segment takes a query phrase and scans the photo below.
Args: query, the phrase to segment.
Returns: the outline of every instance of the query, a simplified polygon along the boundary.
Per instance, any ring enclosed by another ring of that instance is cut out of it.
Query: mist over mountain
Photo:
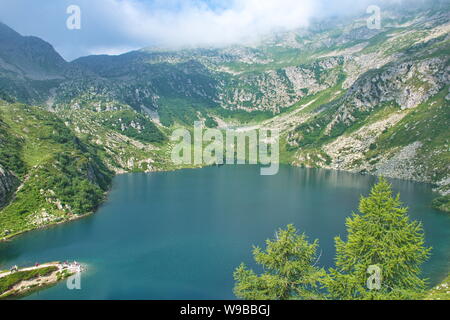
[[[74,3],[68,0],[31,2],[26,0],[3,0],[0,20],[19,31],[21,34],[38,36],[52,43],[66,60],[72,60],[81,56],[96,54],[118,54],[146,47],[161,47],[173,49],[208,47],[220,47],[253,43],[275,32],[291,31],[296,29],[310,26],[315,20],[330,17],[352,18],[356,15],[371,16],[366,11],[369,5],[379,5],[382,14],[393,9],[412,10],[418,7],[427,8],[431,6],[445,6],[449,0],[433,0],[429,1],[415,0],[368,0],[360,1],[338,0],[305,0],[301,1],[287,0],[240,0],[214,1],[208,0],[194,1],[176,0],[166,1],[144,0],[135,1],[101,0],[95,1],[81,0],[77,2],[81,11],[81,30],[69,30],[66,26],[66,20],[69,16],[65,10]],[[51,16],[53,19],[39,19],[43,16]]]

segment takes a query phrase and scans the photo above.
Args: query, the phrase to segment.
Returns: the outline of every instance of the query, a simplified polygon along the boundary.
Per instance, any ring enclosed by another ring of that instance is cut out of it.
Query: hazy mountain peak
[[[66,71],[67,63],[56,51],[51,44],[37,37],[31,36],[23,36],[6,25],[0,22],[0,60],[1,58],[0,68],[8,71],[8,73],[13,73],[22,78],[26,78],[34,80],[41,80],[58,79],[63,78]]]

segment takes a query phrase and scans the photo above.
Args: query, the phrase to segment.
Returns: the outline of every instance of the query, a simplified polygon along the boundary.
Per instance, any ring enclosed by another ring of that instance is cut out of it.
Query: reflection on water
[[[260,176],[257,166],[225,166],[165,173],[123,175],[116,177],[108,202],[95,215],[67,224],[26,234],[9,243],[0,244],[0,269],[14,264],[25,265],[54,260],[76,260],[89,264],[89,271],[82,276],[82,290],[68,291],[64,283],[33,295],[29,299],[233,299],[233,269],[243,261],[254,267],[251,253],[252,245],[263,245],[265,239],[273,236],[276,229],[292,223],[312,239],[319,239],[322,256],[320,262],[324,267],[333,266],[335,235],[345,236],[345,218],[357,210],[360,194],[367,195],[376,177],[332,171],[281,167],[277,176]],[[430,278],[433,284],[442,279],[449,270],[450,242],[450,216],[431,209],[430,204],[433,194],[429,185],[391,179],[396,192],[401,192],[402,201],[409,206],[411,218],[423,221],[428,245],[433,246],[433,257],[424,267],[425,276]]]

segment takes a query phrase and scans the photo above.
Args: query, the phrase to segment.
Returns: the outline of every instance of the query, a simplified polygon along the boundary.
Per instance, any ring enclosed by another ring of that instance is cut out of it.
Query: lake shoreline
[[[10,235],[1,238],[0,243],[4,242],[8,242],[13,240],[17,237],[29,232],[48,229],[49,228],[54,227],[81,219],[89,217],[97,213],[100,207],[106,202],[111,191],[111,187],[105,194],[105,196],[95,211],[90,212],[77,216],[70,217],[70,218],[43,226],[23,231]],[[200,167],[189,167],[173,169],[165,170],[157,170],[141,172],[116,172],[113,178],[116,177],[136,173],[141,173],[146,174],[162,172],[175,172],[185,170],[198,170],[210,167],[212,166],[202,166]],[[348,173],[353,174],[357,174],[359,173],[351,171],[343,170],[337,170],[322,168],[312,168],[304,167],[304,168],[309,169],[317,169]],[[427,184],[434,187],[434,184],[416,180],[410,180],[395,178],[392,177],[388,179],[396,179],[402,181],[409,181],[411,182]],[[279,164],[294,168],[303,168],[303,167],[289,164]],[[432,207],[436,210],[440,211],[444,213],[450,213],[450,212],[433,206]],[[368,173],[364,175],[369,175],[375,177],[380,177],[373,174]],[[441,193],[435,191],[437,194]],[[435,199],[440,198],[436,197]]]
[[[117,174],[115,177],[119,179],[113,184],[111,186],[108,193],[105,193],[105,198],[102,202],[102,205],[99,205],[98,209],[94,211],[87,214],[74,217],[69,220],[60,221],[56,224],[49,225],[36,229],[26,231],[26,232],[42,230],[48,229],[53,226],[65,224],[65,223],[87,217],[99,212],[102,208],[106,207],[105,202],[117,199],[116,195],[117,189],[121,185],[121,181],[126,181],[126,182],[135,180],[138,181],[155,181],[153,180],[169,181],[173,182],[174,179],[178,178],[178,176],[186,176],[190,179],[197,176],[204,182],[208,181],[208,179],[210,176],[212,181],[216,181],[215,177],[218,178],[229,175],[221,172],[225,169],[225,173],[230,172],[238,172],[231,181],[234,181],[234,183],[229,184],[234,186],[237,182],[240,177],[246,179],[246,177],[253,181],[253,175],[258,174],[258,177],[255,177],[256,180],[260,180],[257,168],[250,168],[250,170],[245,170],[244,166],[240,166],[241,168],[211,168],[205,173],[200,172],[206,169],[204,168],[184,168],[177,170],[159,171],[155,171],[155,173],[163,173],[162,175],[157,174],[153,176],[154,175],[150,174],[154,172],[145,172],[127,173]],[[317,170],[313,169],[313,170],[292,166],[288,166],[286,165],[284,169],[282,169],[281,176],[272,181],[279,181],[280,185],[281,186],[285,187],[284,183],[287,181],[296,181],[293,186],[298,186],[295,188],[289,188],[289,190],[305,190],[300,186],[312,185],[314,189],[314,184],[309,183],[309,180],[301,179],[297,178],[297,173],[301,174],[305,174],[305,177],[309,177],[311,174],[311,182],[316,181],[313,177],[319,177],[322,179],[333,181],[335,184],[336,180],[336,177],[340,177],[340,173],[344,173],[343,171],[322,169],[317,168]],[[345,193],[346,187],[352,188],[358,188],[358,182],[361,177],[365,182],[359,185],[367,185],[371,184],[376,180],[376,176],[372,175],[370,177],[366,177],[370,175],[360,175],[354,173],[350,175],[343,175],[343,177],[348,177],[348,184],[340,184],[330,188],[334,188],[337,190],[341,190],[337,194]],[[63,257],[67,254],[67,250],[65,250],[60,252],[56,255],[49,256],[45,256],[35,259],[42,261],[47,261],[51,259],[59,259],[62,255]],[[187,184],[185,186],[182,182],[180,185],[176,184],[177,187],[175,189],[182,194],[189,190],[189,186],[191,186],[191,182],[186,180]],[[129,197],[128,204],[131,199],[134,201],[140,201],[145,193],[141,194],[141,193],[132,192],[134,195]],[[407,181],[399,179],[393,179],[392,182],[394,185],[403,183],[409,188],[414,187],[407,182]],[[426,185],[426,183],[418,183],[418,191],[431,189],[429,184],[426,186],[419,186],[422,185]],[[176,171],[174,172],[187,171],[183,173],[171,176],[164,174],[166,172],[168,173]],[[330,200],[338,201],[344,203],[346,201],[340,201],[341,197],[337,198],[330,197]],[[82,259],[88,259],[83,255],[76,253],[74,255]],[[14,236],[14,237],[7,240],[12,242],[14,238],[25,233],[25,232],[22,233]],[[240,172],[246,172],[248,171],[250,172],[248,176],[241,175]],[[276,199],[283,199],[284,193],[283,191]],[[132,189],[133,184],[130,184],[128,190],[141,190],[140,188],[136,189]],[[439,276],[439,283],[444,277],[442,271]],[[415,204],[414,198],[410,198],[408,203]],[[274,227],[274,228],[280,224],[273,223],[269,224]],[[366,191],[358,191],[358,194],[365,194]],[[348,208],[344,211],[350,214],[351,210]],[[260,186],[253,186],[253,191]],[[431,196],[427,195],[426,199],[429,200]],[[429,192],[422,191],[425,194],[429,194]],[[289,172],[287,177],[282,174],[286,175],[286,172]],[[88,225],[91,221],[91,219],[88,219]],[[216,185],[212,182],[207,184]],[[93,222],[97,221],[97,219],[92,219]],[[76,226],[75,229],[82,229]],[[40,245],[45,246],[45,242]],[[438,282],[433,282],[434,286]],[[403,196],[404,193],[399,189]],[[424,207],[418,212],[423,211]],[[282,190],[277,187],[276,190]],[[311,212],[311,210],[307,210],[306,212]],[[101,217],[100,221],[104,222]],[[262,238],[263,237],[258,237],[254,239]],[[273,212],[272,210],[268,210],[269,212]],[[30,238],[34,239],[34,235]],[[140,211],[142,214],[142,207]],[[296,169],[302,169],[300,170],[294,170]],[[304,173],[303,170],[307,170]],[[286,180],[286,177],[290,178]],[[151,190],[155,190],[153,187]],[[233,188],[229,190],[235,190]],[[261,198],[265,200],[265,197]],[[51,230],[46,232],[52,232]],[[19,260],[18,263],[22,263]],[[100,268],[104,270],[104,267]],[[342,190],[341,186],[344,187]],[[77,240],[72,240],[72,242]],[[15,246],[12,244],[13,248]],[[129,178],[126,176],[130,176]],[[118,186],[116,184],[117,181]],[[79,223],[75,224],[78,225]]]
[[[106,202],[111,191],[112,184],[110,189],[106,192],[104,198],[95,210],[91,212],[84,214],[72,217],[53,223],[47,225],[34,228],[22,231],[17,233],[2,237],[0,240],[0,243],[4,242],[8,242],[13,240],[18,237],[29,232],[48,229],[49,228],[68,223],[91,216],[97,213],[100,207]],[[113,178],[119,176],[136,173],[150,174],[153,173],[175,172],[185,170],[198,170],[210,167],[214,167],[214,165],[210,166],[186,167],[174,169],[157,169],[152,171],[138,172],[116,172]],[[290,164],[279,164],[294,168],[319,169],[339,172],[343,172],[353,174],[359,174],[356,172],[344,170],[336,170],[324,168],[312,168],[297,166]],[[403,181],[409,181],[417,183],[430,184],[428,185],[434,186],[434,184],[416,180],[411,180],[401,179],[392,177],[389,179],[395,179]],[[450,213],[449,211],[444,210],[437,207],[431,206],[436,210],[446,213]],[[375,177],[380,177],[373,174],[368,173],[364,175],[369,175]],[[438,194],[441,193],[434,191]],[[436,199],[440,197],[436,197]]]
[[[60,221],[37,227],[26,230],[21,231],[10,235],[5,236],[0,239],[0,243],[9,242],[20,236],[30,232],[44,230],[61,225],[79,220],[85,218],[89,217],[97,213],[100,207],[107,201],[112,187],[112,183],[110,188],[104,195],[103,199],[95,210],[84,214],[78,215],[73,215],[69,218],[66,218]],[[139,173],[146,174],[166,172],[174,172],[184,170],[193,170],[202,169],[210,166],[203,166],[201,167],[187,167],[175,169],[164,170],[158,170],[138,172],[116,172],[112,178],[129,174]]]
[[[105,198],[100,204],[98,208],[94,211],[81,215],[73,215],[72,217],[64,219],[60,221],[43,226],[38,227],[26,230],[24,230],[20,232],[6,236],[0,239],[0,243],[5,242],[9,242],[20,236],[30,232],[44,230],[71,222],[73,222],[93,215],[97,212],[101,205],[102,205],[106,202],[107,198],[106,196]]]

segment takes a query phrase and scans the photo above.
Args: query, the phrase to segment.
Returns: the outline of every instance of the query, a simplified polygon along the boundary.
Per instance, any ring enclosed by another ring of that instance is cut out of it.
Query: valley
[[[433,199],[426,197],[429,207],[450,212],[450,7],[429,5],[424,8],[399,9],[394,6],[385,12],[381,29],[368,29],[364,15],[350,19],[332,18],[312,22],[308,28],[271,34],[255,43],[217,48],[195,48],[174,50],[161,48],[146,48],[115,56],[97,54],[66,62],[48,42],[36,37],[22,35],[0,22],[0,240],[6,241],[22,233],[75,220],[95,212],[108,198],[114,176],[131,173],[147,173],[204,167],[200,164],[173,164],[170,155],[175,144],[170,138],[175,129],[193,130],[194,122],[201,121],[205,128],[230,129],[276,129],[280,131],[280,163],[295,167],[343,171],[355,174],[379,176],[429,184],[433,189]]]

